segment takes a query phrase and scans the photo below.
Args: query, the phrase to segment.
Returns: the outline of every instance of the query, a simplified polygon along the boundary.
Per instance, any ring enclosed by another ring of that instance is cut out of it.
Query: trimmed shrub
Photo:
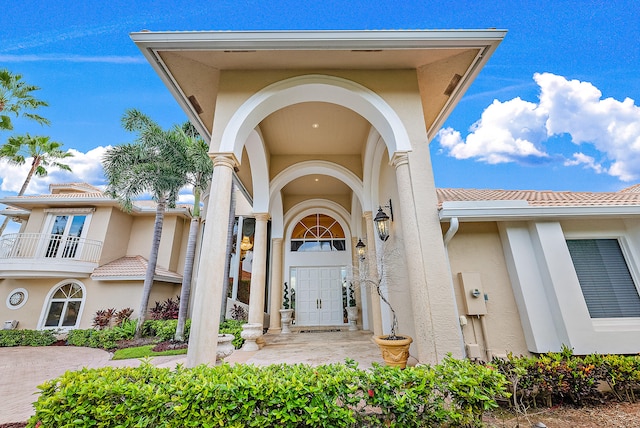
[[[67,341],[68,345],[107,349],[110,350],[116,348],[119,340],[133,339],[135,333],[136,321],[129,320],[125,322],[120,326],[100,330],[92,329],[81,329],[71,330],[68,335]]]
[[[497,407],[495,396],[505,396],[506,379],[495,370],[468,362],[447,359],[441,366],[400,369],[376,366],[369,370],[360,370],[354,362],[314,367],[302,364],[261,367],[243,364],[212,367],[203,365],[189,370],[179,365],[174,371],[145,363],[137,368],[121,368],[107,367],[69,372],[40,386],[41,394],[35,405],[35,415],[29,420],[28,427],[43,426],[197,427],[207,426],[246,427],[339,427],[374,426],[402,427],[415,426],[481,426],[480,416],[485,409]],[[460,375],[464,380],[450,385],[451,377]]]
[[[57,340],[52,330],[0,330],[0,347],[27,346],[47,346],[56,342]]]

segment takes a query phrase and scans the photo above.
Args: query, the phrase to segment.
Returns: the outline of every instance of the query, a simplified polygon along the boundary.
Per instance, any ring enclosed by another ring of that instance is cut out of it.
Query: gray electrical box
[[[458,275],[462,289],[466,315],[483,315],[487,314],[487,311],[485,299],[485,294],[482,287],[481,274],[476,272],[460,272]]]

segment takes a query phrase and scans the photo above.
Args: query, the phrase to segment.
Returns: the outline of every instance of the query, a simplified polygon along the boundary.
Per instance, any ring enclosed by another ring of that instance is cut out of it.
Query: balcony
[[[86,277],[97,267],[102,248],[102,242],[78,237],[51,234],[31,233],[20,233],[18,234],[8,234],[0,237],[0,277],[24,278],[47,277]]]

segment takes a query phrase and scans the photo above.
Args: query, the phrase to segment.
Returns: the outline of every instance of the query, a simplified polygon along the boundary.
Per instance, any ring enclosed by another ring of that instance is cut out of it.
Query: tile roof
[[[137,256],[129,256],[120,258],[96,268],[91,275],[91,279],[98,280],[144,280],[148,264],[148,260],[139,255]],[[154,279],[160,281],[180,283],[182,280],[182,275],[170,271],[156,266]]]
[[[443,202],[454,201],[471,201],[522,200],[527,201],[530,206],[627,206],[640,205],[640,185],[636,185],[618,192],[586,192],[515,190],[468,189],[441,188],[437,189],[438,205],[440,209]]]

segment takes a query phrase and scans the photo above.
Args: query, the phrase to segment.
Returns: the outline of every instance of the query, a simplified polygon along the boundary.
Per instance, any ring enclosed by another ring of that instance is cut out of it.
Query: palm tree
[[[36,86],[26,84],[22,79],[21,75],[12,73],[5,69],[0,69],[0,129],[5,130],[12,130],[13,126],[9,114],[17,117],[21,116],[33,120],[42,125],[48,125],[50,121],[29,111],[48,106],[46,102],[35,98],[32,93],[40,88]]]
[[[128,211],[132,210],[132,198],[149,193],[156,203],[156,212],[152,242],[139,310],[136,337],[141,335],[156,267],[164,217],[166,208],[175,206],[178,192],[186,183],[186,161],[187,157],[184,142],[180,135],[172,130],[166,132],[155,122],[138,110],[132,109],[126,111],[122,119],[124,129],[138,134],[136,142],[113,147],[106,151],[102,163],[107,182],[107,193],[120,201],[124,209]]]
[[[51,141],[49,137],[43,136],[32,136],[28,134],[24,135],[10,137],[7,142],[0,149],[0,159],[6,159],[10,164],[19,165],[23,165],[27,158],[31,158],[31,167],[23,184],[17,196],[22,196],[25,192],[33,176],[43,177],[48,174],[47,167],[54,167],[62,170],[71,171],[69,166],[58,161],[73,156],[70,152],[62,150],[62,143]],[[4,221],[0,227],[0,235],[3,233],[9,221],[9,217],[5,217]]]
[[[197,239],[200,221],[200,201],[202,193],[210,183],[213,171],[213,165],[208,155],[208,145],[199,135],[191,123],[186,122],[181,129],[177,129],[173,131],[182,136],[186,144],[188,169],[188,183],[193,186],[194,203],[188,238],[180,300],[178,319],[175,335],[175,340],[184,342],[184,329],[186,321],[191,288]]]

